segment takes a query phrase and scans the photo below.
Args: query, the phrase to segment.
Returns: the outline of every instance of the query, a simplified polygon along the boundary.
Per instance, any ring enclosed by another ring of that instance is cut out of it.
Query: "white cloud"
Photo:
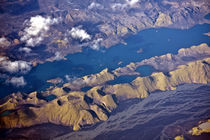
[[[104,39],[100,38],[97,38],[99,39],[94,40],[90,46],[90,48],[92,48],[94,50],[99,50],[100,48],[100,42]]]
[[[71,81],[71,77],[69,75],[65,75],[65,79],[68,81]]]
[[[63,59],[64,58],[61,54],[60,52],[56,52],[55,55],[54,60],[57,60],[58,61]]]
[[[90,82],[93,78],[91,77],[87,77],[89,78],[83,79],[84,84],[89,84]]]
[[[77,79],[76,79],[72,81],[71,80],[72,84],[73,84],[77,86],[78,86],[86,84],[86,81],[80,78],[79,78]]]
[[[29,18],[31,19],[29,21],[28,19],[25,23],[27,26],[24,30],[23,32],[20,40],[24,42],[26,42],[26,46],[31,46],[33,47],[41,43],[41,42],[44,38],[44,36],[50,28],[50,26],[59,22],[59,19],[55,18],[46,17],[46,18],[39,15],[38,15],[34,17]]]
[[[203,34],[210,37],[210,32],[208,32],[206,33]]]
[[[103,9],[104,8],[103,5],[102,5],[98,3],[92,2],[88,7],[88,9],[95,9],[93,8],[99,9]]]
[[[12,77],[11,79],[7,79],[6,82],[6,83],[11,84],[18,87],[23,86],[24,86],[28,83],[26,83],[23,76],[19,77]]]
[[[0,39],[0,43],[4,43],[2,42],[6,41],[8,40],[4,37],[1,37]]]
[[[123,10],[123,9],[135,6],[135,4],[136,4],[140,1],[138,0],[125,0],[125,2],[123,3],[113,3],[111,6],[112,9],[115,10]]]
[[[112,4],[111,8],[114,10],[122,10],[127,7],[127,4],[115,3],[113,4]]]
[[[133,6],[139,2],[139,0],[126,0],[126,3],[131,6]]]
[[[21,52],[30,53],[32,51],[31,48],[25,47],[21,48],[19,48],[20,53]]]
[[[3,61],[7,60],[6,59],[6,57],[4,57],[0,56],[0,62]]]
[[[69,31],[69,32],[72,37],[72,38],[79,39],[81,40],[79,41],[90,40],[91,38],[91,36],[84,30],[79,27],[74,27],[70,30],[72,31]]]
[[[66,75],[65,74],[65,79],[69,82],[76,86],[86,85],[90,83],[93,78],[92,77],[88,77],[84,79],[85,78],[78,78],[74,76]]]
[[[71,82],[77,79],[77,77],[73,77],[69,75],[65,75],[65,79],[69,82]]]
[[[1,37],[0,40],[0,47],[6,47],[10,46],[11,43],[4,37]]]
[[[24,61],[21,60],[17,61],[9,61],[11,60],[2,59],[0,62],[0,70],[11,73],[19,73],[17,72],[22,73],[26,73],[31,70],[31,63]]]

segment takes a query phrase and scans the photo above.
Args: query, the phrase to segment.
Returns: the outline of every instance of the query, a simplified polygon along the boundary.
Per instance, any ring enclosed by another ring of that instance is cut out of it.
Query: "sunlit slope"
[[[154,73],[150,76],[144,77],[139,77],[130,83],[122,84],[110,85],[96,86],[92,88],[86,92],[76,91],[70,91],[68,92],[64,91],[63,87],[59,88],[57,86],[57,92],[62,91],[63,93],[57,96],[54,100],[50,101],[43,99],[37,96],[42,93],[33,92],[28,95],[24,95],[19,93],[10,95],[1,101],[0,109],[1,113],[0,120],[0,128],[7,128],[24,127],[50,122],[50,123],[59,124],[67,126],[72,126],[74,130],[79,130],[82,126],[94,124],[100,121],[104,121],[108,119],[110,112],[117,107],[117,102],[122,99],[137,98],[144,98],[148,96],[152,92],[158,90],[162,90],[162,91],[175,89],[177,85],[188,83],[200,83],[207,84],[210,80],[210,58],[204,59],[189,63],[185,65],[180,65],[177,69],[166,74],[162,73],[163,72]],[[50,95],[51,91],[44,91],[47,92],[42,94]]]

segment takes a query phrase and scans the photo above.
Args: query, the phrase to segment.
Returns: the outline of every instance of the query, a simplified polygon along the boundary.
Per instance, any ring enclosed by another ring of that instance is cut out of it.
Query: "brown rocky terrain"
[[[159,56],[155,56],[151,58],[138,62],[134,63],[132,62],[128,65],[124,67],[120,67],[112,72],[119,76],[122,75],[133,75],[140,74],[135,70],[139,67],[145,65],[149,65],[155,68],[157,71],[168,72],[175,69],[179,65],[185,64],[189,62],[205,58],[210,56],[210,47],[206,44],[204,43],[197,46],[193,46],[189,48],[185,48],[179,49],[177,54],[171,54],[169,53],[165,55]]]
[[[185,138],[188,139],[201,139],[205,140],[205,139],[207,140],[209,138],[210,134],[210,121],[209,119],[207,120],[199,121],[198,124],[186,133],[182,134],[184,135],[177,136],[173,139],[178,140],[184,140]]]
[[[167,75],[161,72],[153,73],[152,75],[145,77],[138,77],[130,83],[112,85],[96,86],[92,88],[86,92],[78,91],[72,91],[64,89],[64,87],[52,89],[46,91],[42,93],[33,92],[27,95],[22,94],[20,93],[12,94],[1,100],[0,110],[1,114],[0,119],[1,128],[19,128],[32,126],[37,124],[48,123],[60,124],[66,126],[72,126],[73,130],[77,130],[84,126],[94,124],[98,122],[107,120],[110,112],[117,107],[117,102],[125,99],[136,98],[146,98],[152,92],[159,90],[163,91],[175,89],[177,85],[188,83],[200,83],[205,84],[210,81],[210,75],[209,73],[210,69],[209,65],[210,61],[210,58],[203,59],[185,64],[187,65],[182,65],[178,66],[176,70],[172,71]],[[43,97],[51,96],[54,94],[55,98],[51,100],[47,100]]]
[[[135,34],[144,29],[166,27],[173,28],[186,29],[198,24],[210,23],[203,17],[210,12],[208,0],[184,0],[180,1],[170,0],[159,1],[153,0],[141,0],[134,4],[127,1],[105,0],[97,1],[83,0],[85,1],[71,0],[47,0],[43,1],[39,0],[16,0],[10,1],[6,0],[0,3],[0,63],[6,62],[18,64],[22,65],[24,69],[16,72],[26,73],[31,70],[31,65],[35,66],[39,63],[64,59],[67,54],[81,52],[84,47],[88,47],[97,50],[102,46],[108,48],[116,44],[121,43],[125,44],[124,39],[131,34]],[[180,49],[177,54],[168,54],[160,56],[156,56],[139,62],[131,63],[124,67],[111,71],[107,68],[98,73],[84,76],[68,82],[59,87],[56,85],[63,82],[60,78],[48,80],[55,85],[44,91],[40,92],[35,91],[28,94],[20,93],[14,93],[0,100],[0,130],[8,130],[20,128],[29,128],[32,132],[34,128],[43,128],[42,125],[49,124],[65,126],[69,127],[75,131],[90,125],[107,120],[112,112],[118,107],[118,103],[123,100],[135,98],[146,98],[153,92],[159,90],[163,91],[176,89],[177,85],[188,83],[197,83],[206,84],[210,82],[210,49],[206,43],[186,49]],[[112,81],[123,75],[136,75],[136,77],[131,83],[113,84],[107,84],[108,81]],[[141,73],[137,72],[137,68],[148,64],[157,70],[149,76],[141,77]],[[39,26],[33,24],[33,17],[39,18],[44,25],[40,30]],[[35,31],[39,34],[28,34],[27,30],[39,27]],[[82,89],[88,87],[87,91]],[[140,49],[138,53],[143,52]],[[79,32],[79,36],[75,31]]]
[[[81,2],[75,0],[67,1],[65,0],[57,2],[57,0],[48,0],[44,1],[34,0],[29,1],[4,1],[0,6],[2,12],[0,16],[1,23],[0,24],[0,36],[4,36],[11,45],[0,50],[0,54],[8,56],[12,59],[16,59],[29,60],[35,63],[41,63],[54,60],[55,54],[57,52],[61,53],[61,56],[81,51],[84,46],[101,46],[110,47],[121,42],[125,42],[122,40],[127,36],[148,28],[168,27],[173,28],[178,28],[182,29],[191,27],[197,24],[208,23],[210,22],[203,17],[210,12],[208,0],[196,1],[198,0],[168,1],[167,0],[161,1],[152,0],[146,1],[145,0],[136,2],[135,4],[124,1],[119,2],[111,0],[106,1],[94,2],[87,0]],[[60,19],[58,23],[51,26],[49,31],[43,36],[43,41],[39,44],[37,44],[36,48],[43,53],[37,55],[37,50],[32,48],[33,56],[25,55],[18,53],[12,53],[21,46],[25,45],[25,41],[20,41],[21,37],[26,25],[24,23],[32,17],[38,16],[36,15],[43,15],[44,18],[49,17],[53,17],[57,19]],[[71,37],[68,32],[74,27],[80,27],[86,31],[90,36],[90,40],[86,40],[80,41]],[[34,7],[28,8],[26,7],[32,3]],[[22,12],[16,12],[22,8]],[[9,9],[5,9],[6,6]],[[12,42],[19,42],[15,43]]]

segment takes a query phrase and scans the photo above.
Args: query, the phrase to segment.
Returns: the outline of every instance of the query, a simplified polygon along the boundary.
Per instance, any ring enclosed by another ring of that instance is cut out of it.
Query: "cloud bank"
[[[122,10],[126,8],[135,6],[135,4],[136,4],[140,1],[138,0],[125,0],[125,2],[123,3],[113,3],[111,6],[112,9],[115,10]]]
[[[133,6],[139,2],[139,0],[126,0],[126,4],[127,4],[131,6]]]
[[[113,4],[112,4],[111,8],[114,10],[122,10],[127,7],[127,4],[115,3]]]
[[[103,5],[100,4],[95,2],[92,2],[88,7],[88,9],[103,9],[104,8]]]
[[[27,47],[22,47],[24,48],[19,48],[20,53],[21,52],[30,53],[32,50],[31,49]]]
[[[73,27],[69,32],[72,38],[77,39],[81,40],[79,41],[90,40],[91,38],[91,37],[85,30],[80,28],[81,27]]]
[[[77,77],[69,75],[65,75],[65,79],[69,82],[71,82],[77,79]]]
[[[100,44],[102,40],[103,42],[103,39],[101,38],[99,38],[95,40],[94,39],[91,45],[90,46],[91,49],[95,50],[99,50],[100,48]]]
[[[55,55],[54,60],[58,60],[57,61],[64,59],[64,58],[61,54],[60,52],[56,52]]]
[[[12,84],[14,86],[19,87],[24,86],[28,83],[26,83],[23,76],[19,77],[12,77],[11,79],[7,79],[6,82],[8,84]]]
[[[26,46],[30,46],[33,47],[41,43],[41,42],[44,38],[45,35],[50,28],[50,26],[59,22],[60,21],[56,18],[44,17],[39,15],[38,15],[34,17],[29,18],[31,19],[26,21],[25,22],[26,26],[27,26],[22,33],[21,39],[20,40],[26,43]]]
[[[2,46],[2,48],[10,46],[11,43],[4,37],[1,37],[0,40],[0,49]]]
[[[14,73],[26,73],[30,71],[32,66],[31,67],[31,63],[25,61],[19,60],[17,61],[13,61],[7,60],[3,58],[1,58],[0,61],[0,70],[5,72]]]

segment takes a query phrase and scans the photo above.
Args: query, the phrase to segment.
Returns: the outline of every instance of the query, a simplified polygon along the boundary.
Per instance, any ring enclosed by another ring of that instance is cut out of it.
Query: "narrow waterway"
[[[24,77],[27,83],[25,87],[21,88],[17,88],[12,86],[1,83],[0,90],[0,98],[1,98],[13,92],[19,91],[28,93],[37,90],[37,91],[44,90],[51,85],[45,81],[53,78],[60,77],[65,80],[65,75],[69,75],[71,77],[81,77],[88,74],[93,74],[99,72],[105,68],[114,69],[127,65],[131,62],[135,62],[155,56],[159,56],[167,53],[171,53],[176,54],[180,48],[188,48],[194,45],[198,45],[202,43],[210,44],[209,36],[203,34],[209,32],[210,32],[210,24],[204,24],[202,25],[197,25],[189,29],[184,30],[163,28],[153,29],[147,29],[142,31],[135,35],[131,36],[126,39],[127,45],[119,44],[108,49],[103,48],[98,51],[93,50],[87,47],[80,53],[72,54],[67,56],[67,60],[58,61],[41,64],[34,68],[27,74]],[[150,74],[153,70],[150,68],[146,67],[140,70],[144,77],[145,76]],[[134,79],[131,77],[123,77],[116,81],[110,83],[118,83],[122,78],[125,82]]]

